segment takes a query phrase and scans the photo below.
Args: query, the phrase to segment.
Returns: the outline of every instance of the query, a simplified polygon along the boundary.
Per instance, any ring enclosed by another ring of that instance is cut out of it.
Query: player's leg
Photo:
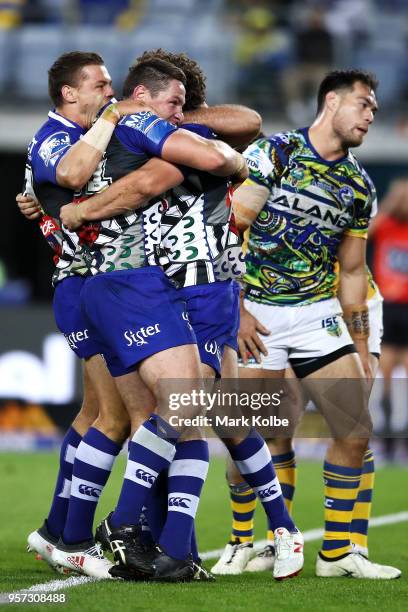
[[[96,394],[84,363],[83,372],[83,399],[80,411],[65,435],[61,446],[59,458],[59,470],[50,510],[42,526],[28,536],[27,545],[27,550],[35,552],[52,567],[64,572],[66,568],[61,568],[52,561],[52,552],[62,534],[66,521],[68,511],[75,454],[81,440],[98,415],[99,408]]]
[[[183,373],[184,380],[180,387],[191,396],[192,388],[200,379],[200,371],[196,346],[192,344],[166,349],[147,358],[139,366],[139,375],[149,389],[156,389],[157,414],[150,417],[132,436],[124,482],[117,506],[111,517],[111,523],[113,527],[112,538],[116,539],[123,530],[130,507],[133,516],[137,516],[148,502],[148,493],[157,476],[164,470],[168,469],[168,515],[158,543],[163,552],[155,561],[156,569],[154,579],[192,579],[192,565],[188,558],[190,551],[193,525],[201,491],[208,470],[208,444],[196,436],[189,440],[179,439],[184,429],[182,425],[174,427],[170,426],[169,397],[175,386],[162,384],[164,379],[174,381]],[[131,414],[134,410],[128,390],[132,375],[117,377],[117,384]],[[151,568],[135,554],[126,556],[126,563],[137,571],[151,573]],[[190,418],[200,411],[191,403],[178,418],[180,425],[187,414]]]
[[[115,460],[129,434],[130,426],[127,412],[117,391],[114,380],[110,375],[101,356],[95,355],[87,360],[86,366],[89,376],[93,383],[99,408],[99,413],[96,419],[83,438],[76,452],[74,463],[71,495],[66,523],[62,536],[63,542],[71,546],[75,544],[88,542],[93,545],[93,522],[98,500],[109,477]]]
[[[28,542],[28,548],[36,551],[51,565],[56,566],[52,559],[52,552],[65,526],[71,490],[71,484],[74,460],[77,449],[83,437],[92,423],[98,415],[99,407],[94,385],[89,375],[87,368],[84,364],[83,372],[84,388],[84,396],[81,409],[64,438],[60,454],[60,467],[50,512],[43,526],[37,531],[29,535]],[[97,352],[89,335],[79,305],[79,295],[84,282],[83,278],[78,276],[65,279],[58,284],[55,290],[53,305],[55,320],[59,329],[65,336],[70,347],[79,359],[85,359]]]
[[[356,502],[353,509],[351,528],[351,541],[353,546],[353,550],[362,554],[368,558],[368,530],[371,513],[373,492],[375,479],[375,465],[373,452],[371,448],[368,448],[364,456],[363,468]],[[368,342],[370,365],[373,376],[371,387],[374,383],[378,368],[381,349],[381,343],[383,328],[382,301],[379,296],[375,295],[368,301],[370,325],[370,334]]]
[[[349,576],[359,578],[391,579],[399,577],[400,573],[398,569],[373,563],[353,551],[351,539],[351,522],[361,480],[364,458],[368,445],[369,436],[363,433],[370,430],[370,421],[367,404],[367,392],[360,362],[356,354],[348,354],[308,375],[304,381],[316,405],[323,414],[333,431],[339,431],[339,422],[330,414],[330,410],[339,410],[338,414],[345,420],[350,418],[350,423],[356,422],[356,437],[349,436],[341,425],[339,438],[335,435],[327,450],[324,468],[325,496],[325,530],[322,547],[317,560],[316,574],[322,577]],[[348,389],[343,383],[338,387],[331,388],[332,382],[325,385],[324,381],[333,381],[335,377],[339,379],[350,380]],[[319,393],[315,394],[316,386],[309,382],[318,380]],[[360,390],[359,379],[362,384]]]
[[[283,437],[267,440],[267,444],[271,454],[276,474],[280,483],[286,506],[291,516],[297,479],[297,472],[295,452],[292,437]],[[295,375],[291,367],[285,369],[285,380],[290,381],[287,387],[288,393],[281,404],[280,411],[283,414],[293,412],[294,405],[296,412],[300,414],[303,412],[306,400],[300,384]],[[245,571],[255,572],[260,571],[272,570],[274,565],[275,558],[274,535],[272,529],[268,528],[266,537],[267,543],[265,547],[247,564]]]
[[[117,506],[111,517],[111,522],[115,532],[123,527],[128,506],[132,508],[133,517],[139,517],[149,495],[150,490],[159,473],[168,468],[176,452],[176,444],[185,428],[184,420],[200,414],[203,406],[194,403],[193,392],[201,382],[198,355],[193,334],[186,315],[184,302],[178,297],[176,289],[166,278],[160,269],[145,268],[136,270],[103,274],[88,280],[81,295],[83,306],[93,327],[99,330],[100,335],[108,350],[105,355],[109,369],[116,379],[117,386],[132,420],[139,410],[134,400],[132,391],[135,381],[134,369],[136,365],[141,379],[156,398],[157,414],[152,415],[132,435],[124,481]],[[194,490],[190,494],[188,507],[175,509],[174,496],[169,496],[169,509],[172,504],[174,509],[169,512],[168,521],[177,524],[184,522],[183,537],[190,547],[191,529],[208,460],[206,453],[206,442],[197,439],[196,454],[200,455],[201,478],[197,476]],[[166,552],[170,558],[181,562],[182,568],[189,572],[191,568],[185,559],[178,559],[181,544],[173,538],[166,539]],[[175,415],[169,408],[173,393],[182,391],[192,400]],[[192,479],[182,484],[185,489],[193,488]],[[177,416],[179,424],[173,427],[169,420]],[[142,566],[141,571],[151,572],[151,567]],[[137,565],[130,559],[126,559],[129,564]],[[120,367],[116,368],[112,354]]]
[[[278,559],[274,569],[274,574],[276,578],[287,576],[290,572],[294,575],[301,570],[303,563],[303,541],[287,511],[279,482],[276,475],[269,450],[263,439],[256,431],[252,430],[246,438],[237,444],[236,441],[226,441],[227,447],[236,466],[246,482],[256,494],[264,507],[270,526],[278,535],[277,545],[278,549]],[[248,302],[246,306],[258,320],[265,320],[268,315],[268,328],[273,325],[277,332],[273,338],[279,348],[275,351],[270,351],[268,346],[268,360],[267,369],[263,367],[265,362],[258,364],[254,360],[250,360],[249,367],[240,368],[239,378],[270,379],[283,378],[285,365],[289,355],[280,342],[280,336],[287,326],[281,309],[273,310],[269,307]],[[225,553],[213,568],[214,573],[231,573],[230,560],[226,558],[227,547]],[[281,552],[284,545],[291,552],[287,557],[287,564],[281,562]],[[274,493],[265,497],[264,487],[268,485]],[[252,460],[256,453],[261,460],[257,461]],[[269,483],[263,482],[266,476]],[[295,539],[298,545],[295,547]],[[269,320],[272,315],[273,320]]]

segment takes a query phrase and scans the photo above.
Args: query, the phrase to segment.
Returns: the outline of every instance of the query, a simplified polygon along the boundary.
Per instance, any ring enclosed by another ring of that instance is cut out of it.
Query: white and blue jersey
[[[101,351],[93,341],[85,319],[80,309],[80,292],[85,278],[76,274],[76,269],[83,269],[76,252],[79,239],[76,233],[61,228],[60,219],[60,210],[61,206],[72,201],[74,197],[73,191],[58,185],[56,173],[59,162],[72,145],[79,140],[85,130],[78,125],[55,112],[50,110],[47,120],[34,136],[28,148],[24,190],[28,194],[35,196],[42,206],[43,214],[39,223],[42,233],[54,251],[54,261],[59,275],[59,270],[71,271],[65,282],[56,284],[53,304],[55,320],[58,328],[65,336],[70,347],[79,358],[87,358]]]
[[[135,368],[141,361],[154,354],[173,347],[195,343],[195,338],[185,308],[185,304],[172,281],[168,279],[158,263],[160,258],[160,224],[163,211],[163,202],[159,199],[150,203],[143,208],[127,215],[121,215],[92,226],[89,238],[82,246],[81,253],[89,274],[81,293],[81,305],[92,333],[100,344],[108,367],[113,376],[123,375]],[[148,112],[144,112],[122,118],[116,128],[101,164],[83,190],[81,196],[86,198],[140,167],[152,157],[160,157],[164,142],[178,128]]]
[[[54,111],[49,111],[48,119],[38,131],[29,145],[26,166],[24,192],[37,198],[43,208],[43,215],[39,223],[42,233],[54,251],[54,260],[57,270],[65,270],[73,268],[75,274],[75,260],[78,241],[77,234],[61,228],[60,217],[60,208],[73,200],[74,195],[73,191],[58,184],[56,176],[58,164],[71,146],[77,142],[86,130]]]
[[[95,275],[101,273],[140,268],[149,265],[157,265],[160,257],[160,224],[164,203],[158,198],[147,204],[144,208],[100,222],[85,225],[82,230],[79,255],[85,266],[84,274]],[[152,157],[160,157],[165,140],[178,128],[147,111],[122,118],[115,130],[104,156],[90,180],[83,188],[77,199],[81,201],[101,191],[117,180],[140,167]]]

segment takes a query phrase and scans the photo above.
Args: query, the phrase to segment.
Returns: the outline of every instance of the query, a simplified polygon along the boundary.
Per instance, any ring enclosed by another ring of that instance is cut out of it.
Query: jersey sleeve
[[[144,153],[154,157],[161,157],[162,150],[164,143],[169,136],[178,129],[177,127],[153,114],[147,110],[136,114],[125,116],[119,123],[115,130],[115,133],[121,142],[131,151],[137,154]]]
[[[271,189],[276,177],[275,167],[273,162],[274,156],[274,142],[263,138],[255,141],[247,147],[243,154],[247,162],[249,173],[247,181],[250,183],[254,183],[265,187]]]
[[[74,139],[68,131],[60,130],[52,133],[32,151],[31,160],[30,160],[36,183],[42,183],[49,182],[57,185],[56,172],[59,163],[69,149],[79,137]]]
[[[367,194],[358,198],[355,203],[355,212],[350,226],[345,231],[346,235],[358,237],[365,239],[368,237],[368,230],[371,219],[377,214],[377,198],[375,186],[369,177],[365,174]]]

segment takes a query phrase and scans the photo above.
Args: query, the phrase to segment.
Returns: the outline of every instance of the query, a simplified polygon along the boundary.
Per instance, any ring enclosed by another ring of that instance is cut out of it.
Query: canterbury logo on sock
[[[156,477],[151,473],[145,470],[141,469],[137,469],[135,473],[136,478],[143,481],[153,485],[156,479]]]
[[[98,498],[101,494],[102,490],[98,488],[83,484],[78,485],[78,491],[82,494],[92,497]]]
[[[168,501],[168,506],[171,507],[178,507],[189,508],[192,501],[188,498],[178,497],[170,497]]]

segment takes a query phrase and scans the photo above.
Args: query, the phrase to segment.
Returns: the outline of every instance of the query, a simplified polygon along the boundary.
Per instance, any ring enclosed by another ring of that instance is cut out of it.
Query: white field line
[[[94,578],[83,576],[73,576],[66,579],[53,580],[49,582],[32,585],[31,587],[14,592],[13,594],[34,592],[49,593],[59,591],[96,581]],[[370,523],[370,528],[378,527],[386,525],[395,524],[403,522],[408,522],[408,511],[405,511],[397,513],[371,518]],[[319,539],[323,536],[323,529],[312,529],[303,533],[305,542],[315,541]],[[222,548],[202,553],[200,557],[204,560],[215,558],[221,555],[224,549]],[[254,550],[260,550],[267,544],[267,540],[262,540],[254,543]],[[0,603],[9,603],[8,597],[8,593],[0,593]]]
[[[376,517],[370,519],[370,528],[376,527],[408,521],[408,511],[404,511],[402,512]],[[323,529],[314,529],[303,532],[304,540],[306,542],[319,540],[323,535]],[[221,555],[224,549],[215,549],[217,550],[207,551],[200,555],[203,561],[204,560],[215,558]],[[255,551],[261,550],[268,544],[267,540],[261,540],[253,544]]]

